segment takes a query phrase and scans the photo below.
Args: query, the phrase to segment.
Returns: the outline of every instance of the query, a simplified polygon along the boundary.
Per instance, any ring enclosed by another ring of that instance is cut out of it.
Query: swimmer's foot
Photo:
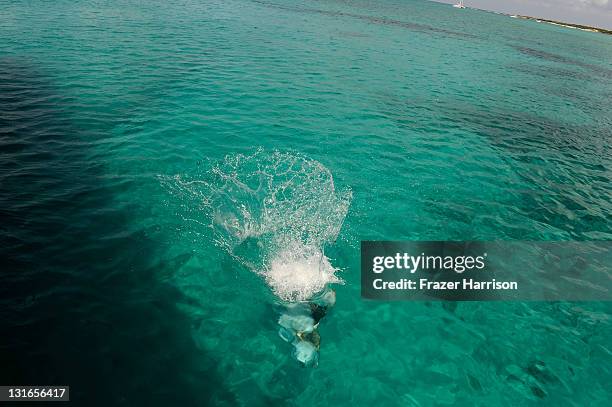
[[[304,332],[297,332],[297,336],[301,341],[310,342],[318,351],[320,347],[320,336],[317,330],[312,330],[314,331],[306,333]]]

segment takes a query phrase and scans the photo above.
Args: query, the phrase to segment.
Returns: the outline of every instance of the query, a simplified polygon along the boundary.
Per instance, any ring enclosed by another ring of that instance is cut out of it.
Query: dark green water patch
[[[127,405],[206,405],[213,402],[232,404],[232,398],[217,375],[215,359],[198,348],[191,337],[192,321],[175,305],[188,301],[179,290],[156,279],[158,269],[176,268],[189,259],[177,258],[171,265],[148,260],[161,248],[148,239],[146,231],[130,229],[131,211],[114,205],[114,191],[125,187],[124,180],[112,181],[104,177],[102,162],[88,159],[87,135],[74,126],[72,118],[63,107],[63,96],[54,90],[54,85],[25,60],[3,59],[0,68],[0,228],[0,339],[0,381],[4,384],[70,384],[72,404],[91,406]]]

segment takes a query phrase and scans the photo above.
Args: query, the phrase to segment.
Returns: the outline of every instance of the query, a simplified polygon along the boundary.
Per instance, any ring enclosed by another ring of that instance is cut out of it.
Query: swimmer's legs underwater
[[[285,304],[278,322],[280,326],[279,330],[279,334],[283,340],[292,344],[294,348],[292,353],[293,357],[305,366],[316,366],[318,362],[320,343],[320,336],[318,332],[318,327],[321,320],[335,303],[336,298],[335,291],[328,287],[319,294],[308,301],[302,302]]]

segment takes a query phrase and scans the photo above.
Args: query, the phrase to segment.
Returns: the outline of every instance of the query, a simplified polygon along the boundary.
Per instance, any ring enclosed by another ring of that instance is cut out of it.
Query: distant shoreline
[[[578,24],[569,23],[552,20],[547,19],[521,15],[516,15],[504,14],[513,18],[517,18],[536,21],[569,28],[577,29],[585,31],[596,32],[609,35],[612,35],[612,30],[602,29],[603,28],[594,27]]]

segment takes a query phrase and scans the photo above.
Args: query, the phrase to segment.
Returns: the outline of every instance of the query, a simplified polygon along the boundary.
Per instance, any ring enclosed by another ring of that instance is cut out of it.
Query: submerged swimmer
[[[313,344],[318,351],[320,347],[320,336],[317,329],[319,325],[320,320],[326,315],[328,309],[328,305],[320,305],[313,302],[308,303],[310,309],[312,318],[314,322],[314,329],[309,332],[295,332],[298,338],[303,341],[307,341]]]
[[[294,346],[293,357],[306,366],[316,366],[318,362],[318,353],[320,346],[320,336],[318,332],[319,323],[329,310],[335,303],[335,291],[328,288],[322,294],[307,302],[288,304],[279,319],[279,335],[286,341],[290,343]]]

